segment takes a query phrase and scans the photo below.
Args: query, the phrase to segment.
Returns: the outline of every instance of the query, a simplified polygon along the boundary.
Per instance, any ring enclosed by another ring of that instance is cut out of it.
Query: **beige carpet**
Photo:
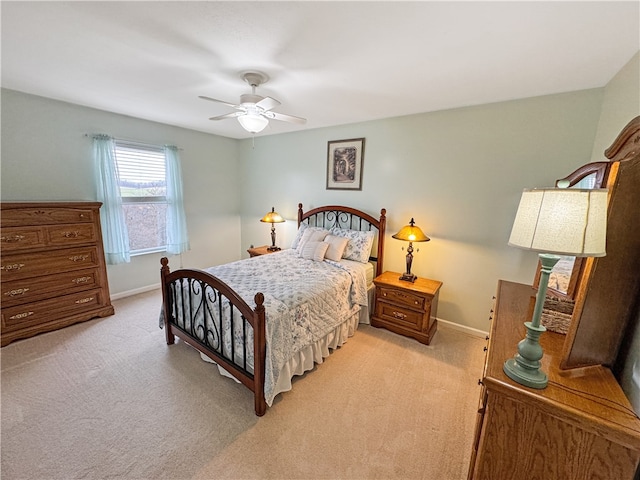
[[[182,342],[170,347],[164,343],[164,332],[156,327],[161,293],[150,292],[114,302],[117,315],[80,324],[12,344],[1,349],[1,479],[404,479],[457,480],[466,478],[478,402],[484,341],[441,326],[430,347],[372,326],[361,326],[356,335],[322,364],[295,381],[293,390],[280,395],[262,419],[254,416],[252,395],[246,388],[218,374],[215,367],[200,360],[199,354]]]

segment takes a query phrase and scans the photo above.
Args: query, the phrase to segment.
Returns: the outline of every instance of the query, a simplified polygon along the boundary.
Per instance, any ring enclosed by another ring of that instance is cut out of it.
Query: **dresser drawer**
[[[46,236],[44,227],[35,226],[37,227],[3,227],[0,231],[0,246],[4,255],[5,253],[24,249],[42,248],[46,246]]]
[[[98,267],[100,263],[97,247],[93,246],[87,247],[79,247],[36,253],[7,255],[2,257],[0,268],[1,279],[3,283],[8,281],[39,276],[48,275],[94,267]]]
[[[2,283],[0,300],[3,308],[41,300],[70,293],[73,293],[90,289],[100,286],[99,275],[99,269],[89,269],[50,275],[43,277],[26,278]]]
[[[3,208],[1,222],[2,227],[33,225],[49,225],[79,223],[89,223],[94,222],[94,211],[90,208],[75,207],[55,208],[33,206],[35,207],[29,207],[16,209],[10,208]]]
[[[378,292],[379,298],[396,303],[399,305],[417,309],[421,311],[425,311],[425,297],[420,295],[405,291],[383,287],[378,287]]]
[[[61,246],[95,242],[97,238],[95,229],[93,224],[77,224],[73,225],[50,226],[45,228],[47,228],[48,245],[53,246]]]
[[[399,325],[403,324],[419,330],[421,329],[424,316],[423,312],[418,312],[410,309],[404,308],[381,301],[378,301],[376,308],[376,316],[383,320],[389,321]]]
[[[68,316],[100,307],[106,304],[105,303],[101,289],[95,289],[32,303],[25,305],[21,305],[2,309],[2,326],[3,332],[19,329],[52,321]]]

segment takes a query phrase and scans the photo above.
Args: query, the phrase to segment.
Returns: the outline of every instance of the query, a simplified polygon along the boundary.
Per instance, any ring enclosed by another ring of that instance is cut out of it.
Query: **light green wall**
[[[612,143],[620,132],[629,121],[640,114],[640,52],[637,52],[632,58],[614,77],[605,87],[602,111],[599,120],[597,134],[594,142],[592,154],[592,161],[601,161],[606,159],[604,152]]]
[[[295,218],[298,201],[308,208],[330,203],[351,205],[377,215],[381,207],[388,210],[387,269],[401,271],[404,267],[403,244],[389,237],[412,217],[432,239],[414,254],[414,273],[443,281],[438,317],[481,330],[488,330],[487,315],[498,278],[531,283],[535,270],[536,254],[508,247],[506,243],[522,188],[545,186],[590,160],[605,89],[590,90],[299,132],[238,141],[105,112],[2,89],[2,200],[95,200],[90,140],[83,134],[100,132],[151,143],[173,143],[181,147],[186,195],[185,199],[192,250],[181,258],[183,267],[199,267],[221,263],[245,256],[247,246],[269,243],[269,227],[257,220],[273,206],[290,221],[277,226],[279,244],[288,247],[295,233]],[[362,191],[329,191],[325,189],[327,140],[366,137]],[[108,267],[112,295],[158,284],[158,254],[133,258],[132,264]],[[181,260],[171,259],[175,269]]]
[[[107,133],[117,137],[155,144],[174,144],[180,147],[185,193],[185,207],[192,250],[179,258],[170,259],[170,266],[200,267],[239,259],[240,215],[239,172],[236,160],[238,144],[235,140],[206,134],[3,89],[1,107],[2,118],[1,165],[1,201],[96,201],[91,139],[84,134],[91,133]],[[134,257],[131,263],[107,267],[112,296],[159,283],[159,253]]]
[[[240,158],[242,165],[242,247],[269,243],[269,228],[257,220],[272,207],[291,221],[277,226],[279,245],[288,247],[295,233],[295,218],[298,201],[307,209],[326,204],[352,205],[377,216],[381,208],[387,208],[388,228],[385,269],[400,272],[404,269],[406,251],[401,250],[404,244],[389,237],[413,218],[432,241],[417,245],[412,271],[418,275],[443,281],[437,317],[484,331],[489,330],[488,316],[497,282],[499,278],[530,283],[534,278],[537,254],[506,246],[522,188],[552,186],[554,181],[589,161],[599,116],[603,89],[520,100],[266,137],[241,141]],[[366,137],[362,192],[325,190],[327,141]]]

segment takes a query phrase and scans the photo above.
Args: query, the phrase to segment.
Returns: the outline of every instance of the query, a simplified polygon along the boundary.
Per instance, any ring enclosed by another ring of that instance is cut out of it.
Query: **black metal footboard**
[[[186,269],[170,272],[167,258],[163,256],[161,270],[165,332],[167,344],[174,344],[176,335],[213,360],[254,392],[256,415],[261,416],[265,414],[264,381],[266,345],[264,297],[262,293],[257,293],[254,298],[256,305],[253,310],[233,289],[219,279],[203,271]]]

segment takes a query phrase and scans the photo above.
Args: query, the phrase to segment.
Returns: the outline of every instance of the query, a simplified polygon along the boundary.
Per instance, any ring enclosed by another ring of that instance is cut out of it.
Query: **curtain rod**
[[[92,138],[99,135],[105,135],[110,137],[114,139],[114,140],[118,140],[131,143],[149,147],[155,147],[155,148],[167,146],[175,146],[179,151],[183,151],[184,149],[174,145],[166,144],[162,144],[162,145],[143,142],[137,140],[124,138],[120,137],[116,137],[108,134],[96,133],[86,133],[82,136]]]

